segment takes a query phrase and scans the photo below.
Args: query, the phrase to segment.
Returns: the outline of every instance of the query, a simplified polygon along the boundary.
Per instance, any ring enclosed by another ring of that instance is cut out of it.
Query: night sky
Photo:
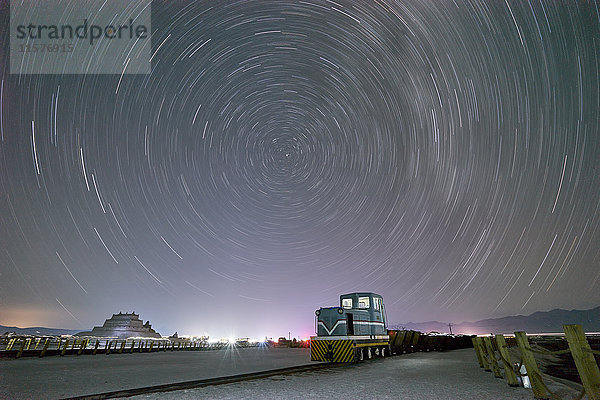
[[[8,2],[1,0],[0,13],[0,324],[88,329],[119,311],[136,311],[162,334],[208,334],[214,337],[310,336],[314,327],[314,309],[337,304],[340,293],[370,291],[382,294],[392,323],[435,320],[456,322],[563,308],[592,308],[600,303],[600,5],[593,1],[479,1],[471,0],[337,1],[313,0],[154,2],[152,8],[152,73],[148,75],[9,75],[8,42]]]

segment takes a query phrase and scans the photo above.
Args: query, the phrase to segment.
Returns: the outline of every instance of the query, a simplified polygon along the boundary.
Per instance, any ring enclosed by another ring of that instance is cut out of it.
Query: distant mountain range
[[[585,332],[600,332],[600,306],[595,308],[586,310],[569,310],[557,309],[546,312],[536,312],[527,316],[520,315],[481,320],[474,322],[464,322],[452,324],[452,332],[456,334],[484,334],[495,333],[511,334],[515,331],[524,331],[528,333],[552,333],[563,332],[562,324],[581,324]],[[55,328],[38,327],[22,328],[4,326],[0,325],[0,335],[10,331],[18,334],[35,335],[73,335],[81,331]],[[390,329],[409,329],[424,332],[434,331],[443,333],[449,331],[448,323],[436,321],[428,321],[430,322],[396,324],[390,326]]]
[[[74,335],[82,330],[71,330],[55,328],[37,327],[23,328],[4,326],[0,325],[0,335],[9,332],[13,332],[22,335],[40,335],[51,336],[70,335]]]
[[[460,333],[467,334],[511,334],[517,331],[524,331],[528,333],[558,333],[563,332],[562,324],[581,324],[585,332],[600,332],[600,307],[595,308],[586,310],[570,310],[556,309],[546,312],[536,312],[530,315],[526,316],[521,315],[490,319],[486,319],[473,322],[452,323],[452,332],[456,334]],[[392,326],[391,329],[407,329],[425,332],[435,331],[443,333],[449,331],[448,323],[436,321],[428,321],[430,322],[397,324]]]

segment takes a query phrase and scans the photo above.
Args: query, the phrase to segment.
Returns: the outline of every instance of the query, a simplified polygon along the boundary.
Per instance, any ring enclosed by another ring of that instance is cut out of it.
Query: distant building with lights
[[[144,337],[159,338],[162,336],[152,328],[150,322],[148,321],[144,324],[142,320],[139,319],[139,315],[134,312],[130,313],[124,313],[120,312],[117,314],[113,314],[111,318],[107,319],[101,327],[96,326],[90,331],[81,332],[76,334],[76,336],[116,337],[123,339],[131,337]]]

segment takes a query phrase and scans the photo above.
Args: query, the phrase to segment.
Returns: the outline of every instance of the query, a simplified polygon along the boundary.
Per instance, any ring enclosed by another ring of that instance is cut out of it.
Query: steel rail
[[[353,364],[341,363],[321,363],[317,364],[308,364],[297,366],[234,375],[228,376],[181,382],[129,389],[66,398],[63,400],[97,400],[128,397],[145,394],[166,392],[198,388],[217,385],[227,384],[251,380],[267,378],[272,376],[306,372],[335,367],[349,366]]]

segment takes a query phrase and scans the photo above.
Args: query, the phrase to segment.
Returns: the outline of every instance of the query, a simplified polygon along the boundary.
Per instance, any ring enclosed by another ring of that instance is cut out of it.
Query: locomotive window
[[[380,298],[374,298],[374,307],[376,310],[380,310],[381,308],[380,304],[381,300]]]
[[[352,307],[352,299],[350,298],[348,299],[342,299],[342,307],[347,309],[351,309]]]
[[[370,306],[369,297],[359,297],[359,308],[370,308]]]

